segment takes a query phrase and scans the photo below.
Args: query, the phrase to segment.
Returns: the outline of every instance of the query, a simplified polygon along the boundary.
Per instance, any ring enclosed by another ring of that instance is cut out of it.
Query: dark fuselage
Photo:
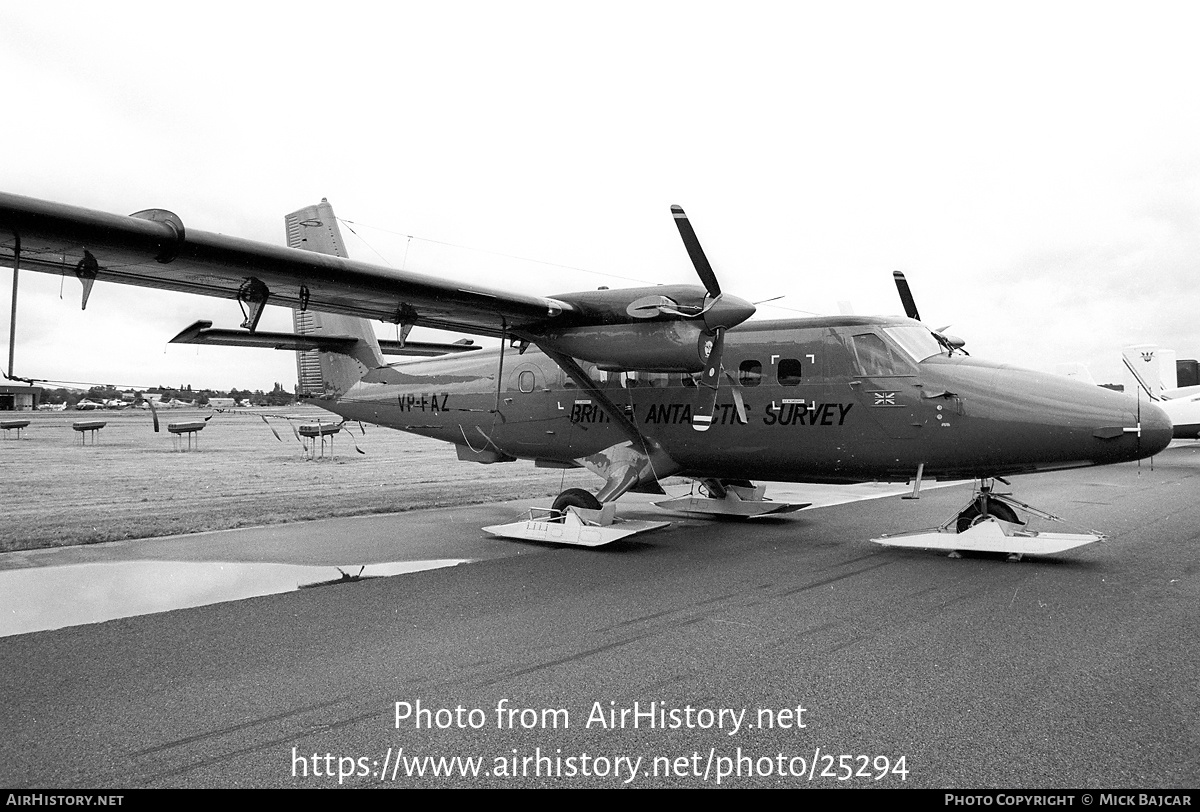
[[[1159,409],[1120,394],[1055,376],[977,360],[961,353],[947,354],[920,324],[903,318],[841,317],[746,323],[728,332],[723,359],[725,369],[713,425],[707,432],[695,432],[690,421],[698,390],[691,375],[678,373],[608,372],[586,367],[604,393],[689,476],[784,481],[908,480],[922,463],[926,477],[982,477],[1133,460],[1158,452],[1171,440],[1171,423]],[[406,363],[395,368],[387,383],[359,383],[341,399],[313,401],[343,416],[432,437],[459,445],[461,456],[483,462],[522,458],[563,466],[630,439],[596,397],[579,388],[551,359],[532,347],[523,354],[505,350],[498,391],[499,350]],[[740,421],[733,394],[735,382],[745,406],[746,422]]]

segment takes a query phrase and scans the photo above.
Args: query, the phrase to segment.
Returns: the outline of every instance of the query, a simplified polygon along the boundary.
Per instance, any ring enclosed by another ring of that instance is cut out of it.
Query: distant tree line
[[[93,386],[86,390],[62,388],[44,388],[39,402],[45,404],[64,404],[71,408],[84,399],[96,402],[123,400],[135,406],[139,405],[151,395],[160,395],[161,400],[175,400],[193,402],[201,406],[208,405],[211,398],[232,398],[235,403],[249,402],[253,406],[286,406],[296,403],[296,396],[277,382],[270,392],[233,389],[227,391],[206,389],[194,390],[190,384],[177,387],[161,386],[145,390],[122,390],[112,386]]]

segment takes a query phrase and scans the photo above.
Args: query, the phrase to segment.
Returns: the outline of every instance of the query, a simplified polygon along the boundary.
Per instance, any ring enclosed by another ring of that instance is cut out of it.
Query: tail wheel
[[[1012,508],[1003,502],[988,499],[987,506],[987,512],[982,511],[978,502],[974,502],[960,513],[957,518],[956,532],[961,533],[989,517],[993,517],[999,520],[1016,524],[1022,524]]]
[[[575,507],[592,510],[598,510],[602,507],[600,501],[591,493],[581,488],[572,488],[561,493],[553,502],[552,509],[563,513],[569,507]]]

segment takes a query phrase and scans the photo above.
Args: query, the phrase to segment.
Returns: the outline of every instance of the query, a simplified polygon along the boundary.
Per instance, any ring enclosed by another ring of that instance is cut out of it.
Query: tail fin
[[[365,319],[306,310],[293,310],[294,331],[304,335],[319,334],[354,337],[359,340],[349,354],[316,351],[296,352],[300,396],[319,397],[335,397],[343,395],[369,371],[385,365],[372,325]],[[342,257],[348,257],[331,205],[323,198],[321,203],[298,210],[285,216],[287,246]]]
[[[1122,356],[1125,367],[1133,377],[1136,386],[1140,387],[1153,400],[1161,400],[1163,392],[1177,387],[1176,354],[1173,350],[1167,350],[1154,345],[1135,345],[1123,348]]]

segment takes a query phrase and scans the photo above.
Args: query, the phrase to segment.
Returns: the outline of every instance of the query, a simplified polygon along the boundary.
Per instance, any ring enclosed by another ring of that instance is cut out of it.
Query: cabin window
[[[681,385],[687,388],[695,388],[697,385],[695,377],[690,373],[681,373],[680,380]]]
[[[528,370],[524,370],[519,374],[518,381],[518,387],[521,393],[530,393],[535,389],[536,379],[534,372]]]
[[[802,377],[802,370],[801,361],[797,359],[784,358],[779,360],[777,368],[777,379],[779,384],[787,386],[794,386],[800,384]]]
[[[667,373],[642,373],[642,376],[644,385],[654,388],[664,388],[668,386],[669,376]]]
[[[631,389],[639,386],[639,373],[635,371],[621,373],[621,380],[623,388]]]
[[[761,383],[762,377],[762,367],[761,363],[755,360],[748,360],[742,362],[739,367],[739,373],[738,377],[739,383],[743,386],[750,387],[757,386]]]

